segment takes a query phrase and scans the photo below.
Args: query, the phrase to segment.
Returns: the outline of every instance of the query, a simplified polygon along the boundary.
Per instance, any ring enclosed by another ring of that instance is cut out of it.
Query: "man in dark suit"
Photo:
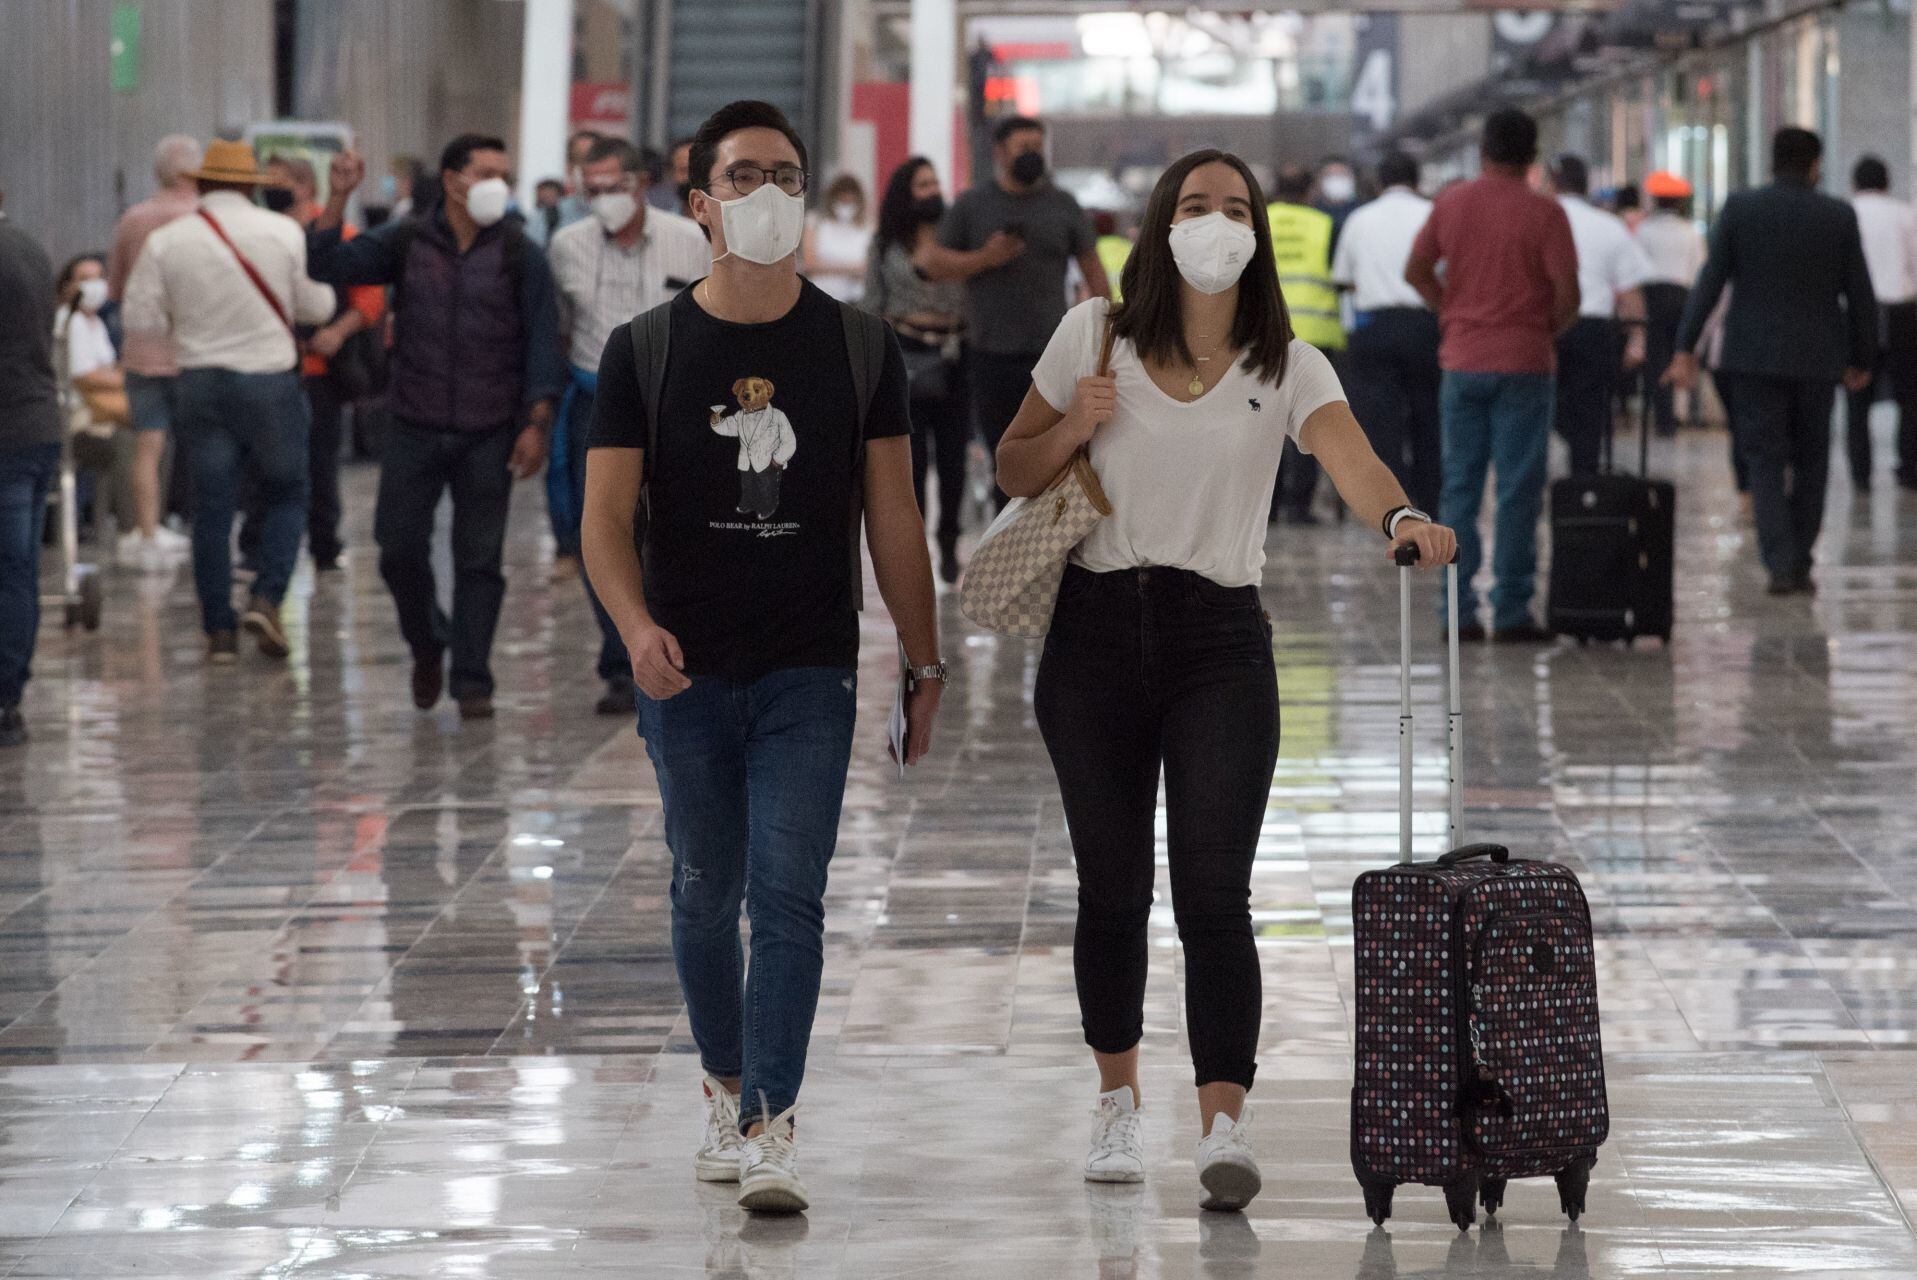
[[[1688,388],[1696,385],[1698,366],[1695,350],[1705,324],[1726,286],[1732,287],[1719,372],[1735,389],[1731,401],[1735,442],[1749,469],[1754,517],[1772,596],[1812,592],[1812,550],[1821,528],[1829,463],[1831,414],[1838,382],[1854,389],[1867,382],[1876,347],[1876,307],[1855,213],[1847,203],[1817,192],[1823,147],[1814,132],[1787,126],[1773,140],[1774,181],[1770,186],[1734,195],[1726,202],[1711,236],[1708,260],[1688,300],[1666,381]]]

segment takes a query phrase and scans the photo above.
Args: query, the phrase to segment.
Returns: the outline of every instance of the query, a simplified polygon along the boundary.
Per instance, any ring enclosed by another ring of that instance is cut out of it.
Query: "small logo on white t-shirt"
[[[1259,400],[1255,398],[1248,398],[1248,406],[1255,412],[1262,412],[1262,406]]]

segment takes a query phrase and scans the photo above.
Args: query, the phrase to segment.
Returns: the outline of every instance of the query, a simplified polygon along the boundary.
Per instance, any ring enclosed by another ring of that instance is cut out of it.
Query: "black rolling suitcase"
[[[1656,636],[1668,644],[1673,627],[1674,485],[1647,475],[1652,397],[1647,391],[1640,401],[1640,468],[1637,476],[1620,475],[1612,464],[1609,438],[1604,445],[1605,473],[1595,477],[1559,479],[1549,490],[1552,543],[1547,629],[1579,640],[1630,641],[1639,636]]]
[[[1500,844],[1460,845],[1462,718],[1459,688],[1455,566],[1448,571],[1451,596],[1449,650],[1450,851],[1430,863],[1411,861],[1410,567],[1401,570],[1400,863],[1359,875],[1353,890],[1356,984],[1356,1075],[1351,1101],[1351,1157],[1369,1216],[1382,1225],[1400,1183],[1442,1186],[1450,1216],[1462,1231],[1475,1221],[1477,1203],[1495,1214],[1511,1178],[1554,1177],[1562,1210],[1574,1221],[1583,1212],[1590,1170],[1609,1124],[1599,1027],[1592,933],[1588,906],[1574,873],[1558,864],[1512,857]]]

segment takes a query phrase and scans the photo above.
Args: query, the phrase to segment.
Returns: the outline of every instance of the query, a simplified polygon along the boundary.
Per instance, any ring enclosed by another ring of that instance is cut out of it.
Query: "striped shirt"
[[[561,303],[562,322],[570,331],[569,360],[578,368],[597,370],[606,342],[616,328],[669,298],[710,271],[710,248],[700,227],[692,220],[648,208],[640,238],[630,247],[621,246],[606,234],[596,218],[588,218],[562,228],[553,234],[548,253]]]

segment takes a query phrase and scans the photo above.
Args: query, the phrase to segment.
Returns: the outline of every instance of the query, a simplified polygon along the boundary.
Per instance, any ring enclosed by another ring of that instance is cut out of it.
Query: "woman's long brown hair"
[[[1112,312],[1114,334],[1131,342],[1141,358],[1165,365],[1194,362],[1184,336],[1180,302],[1183,282],[1167,241],[1184,182],[1193,170],[1210,163],[1228,164],[1242,176],[1250,197],[1256,249],[1239,282],[1237,307],[1230,336],[1230,348],[1243,351],[1242,360],[1260,379],[1277,385],[1285,377],[1293,331],[1278,279],[1264,197],[1254,174],[1240,157],[1222,150],[1206,149],[1188,154],[1172,164],[1159,179],[1147,203],[1137,243],[1124,268],[1121,279],[1123,301]]]

